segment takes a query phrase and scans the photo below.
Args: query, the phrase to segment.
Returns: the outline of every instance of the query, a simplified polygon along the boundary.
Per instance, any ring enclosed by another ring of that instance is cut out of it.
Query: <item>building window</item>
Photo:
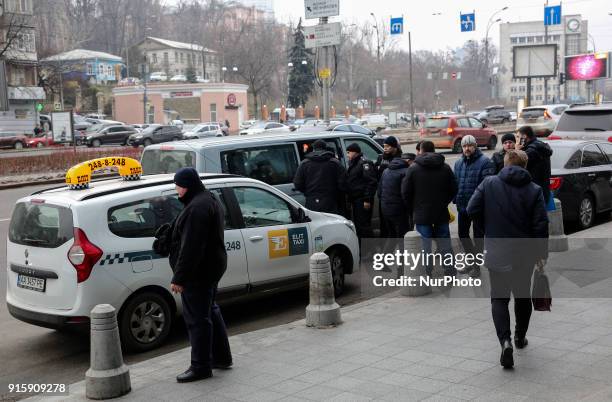
[[[164,52],[163,55],[164,60],[164,64],[168,64],[169,61],[168,52]]]
[[[155,53],[152,54],[153,64],[157,64],[158,62],[157,54]]]
[[[526,42],[526,38],[525,37],[521,37],[519,38],[518,39],[519,43],[524,43]]]
[[[35,52],[35,38],[34,34],[22,33],[16,36],[13,47],[20,51],[29,52]]]
[[[544,41],[544,37],[542,36],[537,36],[536,40],[537,40],[538,43],[542,43]]]
[[[210,121],[212,122],[216,122],[217,120],[217,108],[215,103],[211,103],[213,104],[210,104]]]
[[[175,63],[179,61],[178,52],[175,51],[174,55],[174,59]]]
[[[553,40],[556,41],[560,41],[561,36],[559,35],[553,35]]]
[[[104,75],[104,64],[99,64],[98,67],[98,74],[100,75]]]
[[[528,38],[527,36],[527,41],[528,43],[532,43],[534,42],[534,38],[533,36],[529,36]]]
[[[92,64],[87,64],[87,74],[90,75],[94,75],[93,66]]]
[[[518,43],[518,39],[516,38],[511,38],[510,40],[512,41],[510,42],[514,44]]]
[[[182,53],[180,53],[180,62],[183,63],[184,61],[184,54]]]
[[[108,65],[107,68],[107,76],[110,77],[113,75],[113,70],[111,65]]]

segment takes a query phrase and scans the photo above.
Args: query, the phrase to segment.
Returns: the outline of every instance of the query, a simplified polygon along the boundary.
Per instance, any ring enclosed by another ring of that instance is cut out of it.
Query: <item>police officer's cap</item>
[[[346,150],[348,151],[346,152],[354,152],[361,153],[361,149],[359,145],[357,143],[353,143],[349,145]]]

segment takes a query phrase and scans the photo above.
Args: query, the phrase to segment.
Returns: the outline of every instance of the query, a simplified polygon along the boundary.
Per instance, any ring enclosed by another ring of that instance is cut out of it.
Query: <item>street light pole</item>
[[[494,17],[498,14],[508,9],[508,6],[504,6],[503,8],[495,12],[490,18],[487,24],[486,32],[485,37],[485,68],[486,82],[487,92],[488,92],[487,96],[491,96],[491,92],[489,70],[489,40],[488,42],[489,32],[490,28],[496,23],[501,21],[501,17],[493,21]]]
[[[379,32],[378,22],[374,13],[372,11],[370,14],[376,23],[372,26],[376,31],[377,56],[378,77],[376,81],[376,103],[378,103],[378,98],[382,96],[382,88],[381,65],[380,43]],[[382,105],[377,104],[376,107],[380,112],[382,109]]]
[[[414,122],[415,116],[414,106],[413,85],[412,55],[411,40],[411,33],[409,30],[408,34],[409,54],[409,70],[410,92],[410,99],[411,121],[411,128],[414,129],[415,127],[415,120]]]

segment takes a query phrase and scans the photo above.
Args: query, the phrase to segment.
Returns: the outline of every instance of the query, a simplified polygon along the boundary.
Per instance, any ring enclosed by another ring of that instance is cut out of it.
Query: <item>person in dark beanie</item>
[[[380,201],[380,183],[382,175],[389,165],[392,160],[397,157],[401,157],[402,152],[401,147],[397,138],[393,136],[388,136],[383,143],[383,153],[379,155],[374,165],[376,173],[376,177],[379,184],[378,189],[379,203],[380,237],[384,238],[388,237],[388,230],[384,219],[382,219],[382,204]]]
[[[346,170],[332,151],[328,150],[324,140],[319,139],[313,143],[313,151],[307,154],[298,168],[293,182],[296,189],[304,194],[306,198],[305,208],[315,211],[339,214],[341,209],[339,204],[346,187]]]
[[[503,169],[504,165],[504,157],[507,152],[511,150],[515,149],[516,143],[516,136],[512,133],[505,133],[501,138],[502,150],[494,153],[491,159],[495,166],[495,174],[497,174]]]
[[[184,208],[171,225],[169,260],[173,273],[170,290],[175,293],[180,293],[183,307],[183,315],[188,332],[192,349],[190,367],[183,373],[177,376],[177,382],[189,382],[211,377],[213,368],[229,368],[232,364],[232,357],[224,321],[219,308],[215,301],[218,283],[227,269],[227,256],[224,241],[224,212],[219,202],[210,191],[206,190],[196,170],[190,167],[178,169],[174,177],[176,188],[180,202],[184,204]]]
[[[352,143],[346,149],[349,160],[349,166],[347,172],[346,190],[352,213],[352,219],[355,225],[359,239],[374,237],[371,222],[374,202],[374,198],[377,188],[377,179],[373,163],[363,156],[360,146],[356,143]]]
[[[409,153],[395,158],[391,161],[388,167],[383,173],[379,187],[380,189],[380,202],[382,206],[382,214],[381,219],[384,219],[388,231],[388,238],[403,238],[406,233],[411,230],[411,218],[406,209],[403,202],[401,190],[402,182],[412,162],[415,158],[415,154]]]
[[[404,204],[423,240],[423,248],[426,253],[432,252],[432,239],[436,239],[440,254],[452,253],[449,224],[450,218],[448,207],[449,203],[453,200],[457,192],[457,184],[452,170],[445,162],[444,156],[435,152],[435,145],[430,141],[423,141],[420,146],[421,154],[416,156],[415,162],[410,167],[403,178],[401,192]],[[445,275],[453,276],[457,273],[453,266],[445,266]],[[426,270],[428,275],[432,275],[433,267],[427,265]]]
[[[548,204],[551,195],[549,189],[551,170],[551,157],[553,152],[549,145],[539,140],[536,136],[534,131],[531,126],[523,126],[518,130],[520,138],[519,144],[516,145],[516,149],[525,151],[528,157],[527,170],[530,174],[534,183],[540,186],[543,192],[545,203]]]
[[[508,308],[511,293],[514,297],[515,325],[514,345],[521,350],[528,344],[526,336],[532,311],[531,290],[531,279],[535,264],[539,269],[543,267],[548,256],[548,217],[541,187],[533,183],[531,176],[525,168],[528,163],[528,157],[524,151],[508,150],[504,159],[505,166],[498,175],[488,177],[483,180],[468,203],[467,212],[474,217],[478,216],[484,221],[485,241],[485,266],[490,270],[492,316],[502,350],[500,360],[501,365],[506,369],[514,366],[510,324],[510,316]]]
[[[482,252],[484,234],[481,222],[472,219],[466,210],[469,200],[477,187],[482,181],[487,176],[495,174],[495,169],[494,165],[488,157],[484,155],[478,147],[475,137],[471,135],[467,135],[462,138],[461,143],[463,156],[455,162],[454,172],[457,183],[458,189],[455,201],[458,213],[458,233],[460,240],[465,252],[474,255]],[[475,278],[480,276],[480,268],[476,263],[466,268],[470,276]],[[472,228],[474,239],[470,238],[470,228]]]

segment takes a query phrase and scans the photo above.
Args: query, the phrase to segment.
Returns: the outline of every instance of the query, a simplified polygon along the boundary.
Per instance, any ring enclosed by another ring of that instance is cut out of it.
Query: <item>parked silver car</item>
[[[531,126],[537,136],[547,136],[554,131],[558,121],[563,113],[570,105],[565,104],[554,104],[550,105],[546,105],[534,106],[523,108],[518,117],[516,126],[517,130],[524,126]]]

